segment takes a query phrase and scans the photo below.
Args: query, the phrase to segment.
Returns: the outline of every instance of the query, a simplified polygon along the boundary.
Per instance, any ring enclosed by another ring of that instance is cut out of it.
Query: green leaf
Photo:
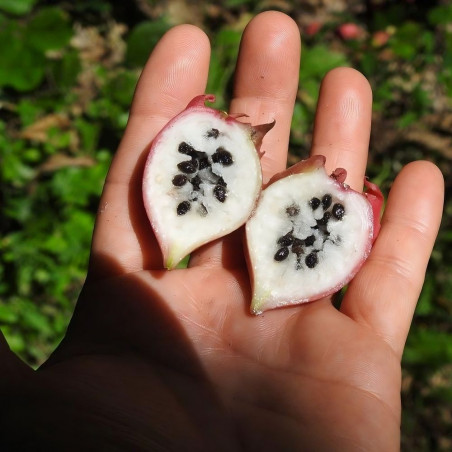
[[[452,5],[444,5],[433,8],[429,11],[428,16],[428,21],[433,25],[443,25],[452,23]]]
[[[103,93],[123,107],[127,108],[130,106],[133,96],[138,79],[138,73],[133,72],[129,71],[123,71],[119,73],[108,82],[103,89]]]
[[[420,297],[418,303],[416,307],[416,315],[425,315],[430,314],[433,310],[433,304],[435,293],[436,288],[434,279],[430,276],[428,274],[424,283]]]
[[[214,94],[216,97],[215,108],[220,109],[227,109],[227,99],[229,95],[230,82],[233,76],[236,58],[241,37],[241,33],[237,30],[227,29],[223,29],[213,38],[212,46],[211,65],[210,63],[208,82],[206,92]]]
[[[15,331],[11,328],[7,326],[2,327],[2,331],[9,346],[11,350],[15,353],[19,353],[25,350],[26,345],[22,334]]]
[[[81,140],[81,148],[90,153],[94,151],[98,143],[100,131],[100,124],[96,122],[89,121],[82,118],[76,118],[74,123],[79,133]]]
[[[37,1],[38,0],[0,0],[0,9],[8,13],[16,15],[24,15],[30,12]]]
[[[145,64],[151,51],[163,35],[170,27],[163,19],[158,21],[146,21],[139,24],[134,27],[129,36],[127,42],[127,47],[126,60],[129,65],[133,67],[140,67]]]
[[[52,331],[49,321],[48,317],[41,313],[38,307],[32,302],[28,300],[25,300],[20,308],[22,317],[21,322],[27,327],[33,330],[39,331],[45,335],[50,335]]]
[[[0,166],[0,174],[3,178],[3,180],[10,183],[14,186],[19,187],[31,179],[34,175],[34,170],[29,166],[24,164],[22,157],[22,153],[24,149],[24,142],[20,140],[13,142],[0,143],[0,149],[2,152],[2,163]]]
[[[440,366],[447,362],[452,362],[452,336],[444,332],[419,327],[413,330],[408,337],[407,344],[404,352],[403,361],[406,364],[413,365],[430,366],[432,371],[434,367]]]
[[[406,60],[411,60],[418,55],[418,50],[424,46],[422,35],[423,35],[421,26],[417,23],[413,22],[406,22],[397,29],[396,34],[388,41],[394,54]]]
[[[300,80],[304,81],[308,79],[313,78],[320,81],[325,75],[329,71],[336,67],[343,66],[348,66],[350,65],[345,54],[330,50],[327,46],[320,44],[305,50],[300,67]]]
[[[52,189],[53,194],[63,205],[78,206],[87,206],[90,200],[94,197],[98,197],[101,192],[103,184],[108,168],[109,161],[104,159],[102,154],[98,163],[90,167],[72,167],[62,168],[54,174],[52,181]]]
[[[30,47],[26,41],[23,27],[14,22],[9,21],[5,27],[0,28],[0,53],[1,57],[0,72],[0,86],[8,86],[20,91],[28,91],[37,87],[42,81],[44,77],[46,61],[44,56]]]
[[[16,111],[20,118],[22,126],[26,127],[34,123],[38,117],[42,114],[42,109],[35,101],[26,98],[22,98],[18,103],[16,107]]]
[[[0,302],[0,322],[5,323],[12,323],[17,321],[18,317],[11,307]]]
[[[29,45],[43,52],[60,49],[68,44],[73,33],[66,14],[57,7],[49,7],[47,8],[42,8],[30,22],[27,28],[27,38]]]
[[[68,51],[64,53],[62,58],[57,60],[53,62],[52,71],[53,75],[53,79],[56,85],[61,89],[66,89],[71,87],[76,84],[79,73],[81,69],[81,65],[79,57],[78,52],[74,51]]]
[[[415,122],[418,118],[419,117],[417,113],[413,111],[408,111],[400,117],[397,121],[397,126],[402,129],[407,127]]]
[[[313,116],[310,110],[303,104],[297,102],[294,107],[291,129],[291,143],[296,144],[300,144],[304,142],[305,136],[312,124]]]

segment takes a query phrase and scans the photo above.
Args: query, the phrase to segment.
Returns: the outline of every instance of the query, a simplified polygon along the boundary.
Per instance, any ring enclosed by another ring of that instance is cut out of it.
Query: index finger
[[[147,268],[162,269],[162,257],[142,204],[141,184],[143,167],[149,145],[154,137],[167,122],[184,108],[192,98],[204,92],[207,81],[210,56],[210,46],[208,38],[199,28],[189,25],[182,25],[173,28],[161,39],[152,53],[143,71],[138,84],[131,109],[130,118],[123,139],[115,156],[108,174],[101,200],[94,233],[90,266],[90,276],[96,278],[137,271]]]

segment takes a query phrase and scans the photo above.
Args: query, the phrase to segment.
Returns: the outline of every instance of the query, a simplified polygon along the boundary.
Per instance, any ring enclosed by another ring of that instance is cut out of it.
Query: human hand
[[[192,254],[188,269],[164,271],[161,255],[141,201],[141,177],[149,143],[166,122],[184,108],[194,96],[205,92],[210,53],[207,37],[194,26],[179,26],[168,32],[154,50],[142,74],[132,107],[129,124],[106,181],[95,229],[88,276],[64,342],[37,373],[21,366],[0,342],[3,373],[0,384],[3,407],[0,436],[9,446],[24,450],[184,450],[398,450],[400,430],[400,359],[441,217],[443,194],[443,179],[437,168],[428,162],[415,162],[402,169],[390,192],[379,236],[368,259],[349,287],[339,311],[328,298],[303,305],[271,311],[257,317],[249,314],[250,286],[239,232],[215,241]],[[246,113],[253,124],[276,121],[276,126],[265,136],[262,163],[265,180],[285,167],[293,107],[298,86],[300,43],[297,25],[282,13],[266,12],[253,19],[245,31],[238,62],[231,113]],[[311,153],[327,156],[327,169],[347,168],[349,184],[359,191],[365,172],[371,120],[371,90],[363,76],[350,68],[331,71],[322,83]]]

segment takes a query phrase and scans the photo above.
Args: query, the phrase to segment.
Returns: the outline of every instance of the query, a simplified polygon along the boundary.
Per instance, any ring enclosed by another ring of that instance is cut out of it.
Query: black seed
[[[182,216],[180,215],[184,215],[190,210],[191,206],[190,202],[188,201],[182,201],[177,207],[177,215]]]
[[[341,220],[343,217],[345,213],[345,209],[343,205],[339,203],[337,203],[333,205],[332,211],[333,215],[336,219]]]
[[[219,163],[223,165],[224,166],[228,166],[232,165],[233,161],[233,159],[231,153],[222,147],[218,147],[216,151],[212,156],[212,161],[215,163]]]
[[[219,177],[218,182],[217,180],[217,185],[224,187],[227,187],[227,184],[222,177]]]
[[[199,170],[201,170],[210,167],[210,164],[208,159],[207,156],[203,156],[198,159],[199,164]]]
[[[307,246],[311,246],[313,245],[315,241],[315,236],[313,235],[311,235],[307,237],[304,241],[305,245]]]
[[[297,254],[297,256],[304,254],[304,241],[297,238],[294,238],[291,250],[292,250],[293,253]]]
[[[323,216],[320,220],[315,220],[317,221],[317,225],[327,225],[329,218],[330,220],[331,214],[330,212],[325,212]]]
[[[206,135],[208,138],[212,138],[217,139],[220,133],[218,129],[214,128],[212,128],[212,129],[208,131]]]
[[[277,241],[278,244],[282,246],[287,247],[293,244],[294,240],[294,238],[291,232],[290,232],[280,237]]]
[[[190,180],[190,181],[193,187],[193,190],[198,191],[200,190],[200,185],[202,181],[201,178],[197,175]]]
[[[315,210],[319,207],[321,202],[319,198],[315,197],[313,197],[309,202],[309,204],[313,210]]]
[[[219,202],[225,202],[226,198],[226,189],[223,187],[219,185],[216,185],[213,190],[213,193],[216,198]]]
[[[323,207],[325,210],[329,208],[331,206],[332,200],[332,196],[329,194],[325,194],[322,198],[322,203]]]
[[[305,263],[307,267],[312,269],[313,268],[317,265],[318,261],[318,259],[317,254],[313,252],[313,253],[308,254],[305,259]]]
[[[198,164],[196,160],[192,160],[190,161],[184,161],[180,162],[177,166],[179,170],[186,174],[191,174],[196,172],[198,168]]]
[[[292,204],[292,205],[287,207],[286,210],[286,212],[289,217],[293,217],[298,215],[300,211],[299,206],[295,205],[297,204]]]
[[[181,142],[179,145],[178,150],[180,153],[191,156],[192,158],[196,157],[196,151],[192,146],[185,142]]]
[[[274,258],[275,261],[280,262],[284,260],[288,257],[289,253],[289,249],[287,247],[283,247],[279,249],[277,249],[279,250],[275,253]]]
[[[188,180],[186,176],[181,174],[176,174],[172,180],[172,184],[175,186],[180,187],[186,184],[187,180]]]

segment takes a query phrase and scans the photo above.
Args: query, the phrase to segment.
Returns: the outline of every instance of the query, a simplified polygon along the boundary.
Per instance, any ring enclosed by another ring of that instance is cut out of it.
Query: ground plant
[[[227,109],[237,52],[242,31],[253,14],[269,9],[278,9],[290,15],[299,24],[303,45],[299,88],[291,132],[289,165],[308,155],[320,81],[329,70],[338,66],[351,66],[363,72],[372,85],[374,96],[373,124],[368,174],[386,195],[396,174],[404,164],[417,159],[433,160],[442,170],[446,181],[446,199],[441,229],[432,256],[403,359],[402,401],[403,405],[402,444],[403,450],[452,450],[452,257],[449,251],[452,243],[452,6],[449,1],[391,0],[300,0],[232,0],[199,2],[174,0],[81,0],[73,3],[62,0],[0,0],[0,326],[13,350],[35,368],[43,362],[63,336],[86,273],[93,224],[105,175],[128,119],[128,110],[140,72],[156,41],[173,25],[190,22],[204,29],[211,39],[212,53],[208,92],[217,95],[216,108]]]

